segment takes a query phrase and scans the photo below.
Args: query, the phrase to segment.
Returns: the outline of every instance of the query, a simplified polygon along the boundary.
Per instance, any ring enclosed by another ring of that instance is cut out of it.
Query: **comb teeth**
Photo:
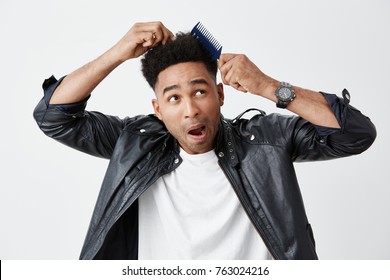
[[[192,35],[199,40],[210,56],[210,58],[214,61],[218,59],[220,57],[222,49],[222,46],[211,34],[199,21],[194,27],[191,32]]]

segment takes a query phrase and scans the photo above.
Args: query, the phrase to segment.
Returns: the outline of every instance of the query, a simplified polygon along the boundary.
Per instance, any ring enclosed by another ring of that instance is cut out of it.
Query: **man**
[[[244,55],[222,54],[219,62],[211,61],[197,39],[188,34],[173,35],[161,22],[136,23],[121,40],[103,55],[58,81],[53,76],[44,82],[44,97],[33,112],[36,121],[45,134],[65,144],[84,152],[110,160],[81,254],[80,259],[317,259],[313,235],[305,211],[293,166],[293,161],[323,160],[358,154],[367,149],[373,142],[376,136],[375,128],[368,118],[349,105],[349,94],[344,90],[342,98],[301,88],[277,81],[266,75]],[[123,119],[85,110],[86,102],[95,87],[120,64],[143,55],[142,72],[157,96],[152,103],[156,115],[130,117]],[[229,85],[240,91],[262,96],[293,112],[299,116],[266,115],[261,112],[249,120],[239,117],[229,121],[221,116],[220,109],[224,101],[223,85],[215,83],[218,67],[224,84]]]

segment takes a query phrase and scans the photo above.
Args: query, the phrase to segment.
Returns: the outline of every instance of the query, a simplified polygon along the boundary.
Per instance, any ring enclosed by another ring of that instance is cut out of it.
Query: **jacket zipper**
[[[252,224],[262,239],[272,257],[276,260],[278,259],[275,254],[274,250],[265,240],[263,230],[259,227],[256,226],[256,224],[251,216],[248,211],[249,207],[246,202],[241,196],[235,184],[235,182],[230,173],[229,171],[224,168],[220,162],[219,163],[219,164],[224,173],[230,182],[232,186],[232,187],[236,194],[240,202],[243,206],[244,210]]]

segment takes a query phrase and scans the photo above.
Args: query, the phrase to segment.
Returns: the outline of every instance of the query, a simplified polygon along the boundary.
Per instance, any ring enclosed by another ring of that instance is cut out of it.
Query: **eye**
[[[195,95],[202,95],[206,93],[206,91],[204,90],[197,90],[195,93]]]
[[[168,99],[169,102],[174,102],[178,100],[179,99],[178,96],[174,95],[172,97],[171,95]]]

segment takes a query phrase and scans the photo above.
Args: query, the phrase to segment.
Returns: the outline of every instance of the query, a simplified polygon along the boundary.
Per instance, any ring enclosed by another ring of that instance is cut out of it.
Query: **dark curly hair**
[[[212,77],[216,78],[217,70],[217,61],[212,61],[206,50],[202,46],[200,42],[193,36],[189,33],[181,33],[176,34],[176,39],[167,41],[165,45],[160,44],[148,51],[141,60],[141,67],[143,75],[151,87],[154,89],[159,73],[170,66],[180,63],[187,62],[202,62]]]

